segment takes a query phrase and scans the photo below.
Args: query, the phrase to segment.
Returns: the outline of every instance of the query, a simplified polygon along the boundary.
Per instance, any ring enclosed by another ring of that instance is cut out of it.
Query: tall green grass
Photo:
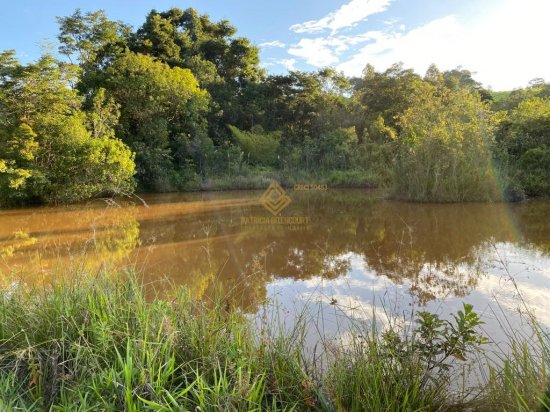
[[[507,338],[505,342],[485,357],[487,368],[486,384],[483,389],[478,409],[488,409],[502,411],[545,411],[550,410],[550,388],[549,384],[550,344],[547,334],[534,318],[530,318],[523,331],[509,328],[509,325],[503,325],[503,329]]]
[[[455,322],[444,322],[435,315],[420,313],[415,326],[405,331],[395,327],[383,332],[370,325],[363,324],[349,330],[345,339],[321,341],[322,351],[308,351],[306,343],[306,316],[301,317],[290,330],[275,321],[255,322],[237,310],[229,308],[223,298],[206,302],[194,301],[185,289],[177,289],[160,299],[153,296],[133,273],[102,274],[77,274],[45,286],[14,285],[0,292],[0,410],[5,411],[276,411],[430,411],[453,410],[472,403],[450,390],[451,369],[448,360],[464,357],[480,342],[473,329],[480,321],[468,305],[456,315]],[[490,405],[514,404],[508,399],[504,401],[488,386]],[[514,386],[514,380],[503,381],[499,370],[490,384]],[[526,370],[540,386],[541,376]],[[513,369],[509,375],[522,377]]]
[[[15,407],[31,410],[74,410],[73,405],[80,405],[80,410],[138,411],[145,410],[194,410],[198,406],[203,410],[282,410],[298,408],[308,397],[299,387],[305,376],[297,350],[282,337],[268,342],[258,342],[248,321],[238,311],[227,311],[222,300],[209,304],[193,301],[184,289],[177,290],[169,299],[146,299],[145,291],[133,275],[127,274],[115,278],[103,275],[95,277],[80,276],[42,288],[28,289],[22,286],[1,293],[0,302],[0,388],[4,388],[1,399],[4,408]],[[284,375],[276,373],[284,367]]]

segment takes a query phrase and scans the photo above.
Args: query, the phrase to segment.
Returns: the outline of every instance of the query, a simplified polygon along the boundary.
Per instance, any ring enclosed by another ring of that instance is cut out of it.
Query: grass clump
[[[285,336],[273,336],[260,342],[249,321],[239,311],[228,310],[223,300],[206,303],[194,301],[184,289],[179,289],[166,299],[147,299],[144,288],[132,274],[123,274],[116,277],[101,275],[93,277],[79,276],[40,288],[28,288],[22,285],[0,292],[0,409],[73,411],[76,404],[80,410],[132,411],[153,410],[163,411],[204,410],[244,411],[301,409],[316,394],[311,391],[304,391],[302,383],[308,380],[302,364],[303,354],[298,345]]]
[[[419,312],[416,319],[416,325],[407,334],[399,334],[397,327],[391,327],[380,335],[374,327],[369,331],[352,333],[349,345],[337,347],[327,378],[335,383],[333,397],[337,403],[338,410],[355,411],[369,410],[386,411],[420,411],[451,410],[467,402],[466,397],[449,391],[456,359],[466,361],[466,356],[488,341],[474,330],[483,323],[470,305],[464,305],[451,322],[440,319],[438,315],[425,312]]]
[[[498,351],[487,355],[488,374],[480,403],[485,409],[504,411],[550,411],[550,386],[548,365],[550,365],[550,347],[547,334],[529,313],[529,323],[527,332],[505,328],[507,339],[506,343],[500,347]]]

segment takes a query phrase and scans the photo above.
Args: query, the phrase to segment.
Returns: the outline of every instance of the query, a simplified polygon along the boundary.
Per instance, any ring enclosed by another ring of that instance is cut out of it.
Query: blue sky
[[[56,16],[69,15],[78,7],[86,11],[104,8],[111,19],[118,19],[137,27],[150,9],[164,10],[174,6],[183,8],[193,7],[215,19],[228,18],[239,30],[239,34],[248,37],[261,48],[262,64],[272,73],[280,73],[290,69],[310,70],[331,65],[350,75],[359,75],[366,64],[371,63],[379,70],[383,70],[393,63],[399,61],[423,74],[430,63],[436,63],[441,69],[451,69],[460,65],[477,73],[476,78],[497,91],[525,86],[533,78],[542,77],[550,81],[550,55],[545,44],[550,38],[550,25],[545,21],[550,14],[550,0],[282,0],[273,1],[257,0],[201,0],[194,1],[164,0],[51,0],[18,0],[4,4],[0,20],[0,50],[15,48],[21,60],[28,61],[36,58],[46,43],[55,43],[57,32]]]

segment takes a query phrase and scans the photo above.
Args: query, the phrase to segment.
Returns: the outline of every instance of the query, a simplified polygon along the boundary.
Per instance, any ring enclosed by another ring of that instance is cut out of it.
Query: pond
[[[169,284],[186,285],[195,297],[206,298],[221,289],[230,302],[248,313],[255,314],[267,299],[275,300],[285,309],[281,316],[290,323],[306,304],[315,304],[318,311],[332,314],[323,326],[330,332],[336,330],[338,313],[384,319],[389,312],[407,318],[413,310],[428,310],[445,315],[460,308],[463,302],[471,303],[484,319],[486,331],[494,337],[502,333],[500,321],[521,322],[518,312],[524,301],[543,325],[550,326],[550,200],[535,200],[520,204],[414,204],[385,200],[377,190],[289,190],[283,204],[269,205],[261,191],[144,195],[142,200],[97,201],[81,205],[4,210],[0,212],[0,270],[5,281],[13,274],[29,282],[51,278],[84,264],[91,267],[135,267],[145,280],[161,288]]]

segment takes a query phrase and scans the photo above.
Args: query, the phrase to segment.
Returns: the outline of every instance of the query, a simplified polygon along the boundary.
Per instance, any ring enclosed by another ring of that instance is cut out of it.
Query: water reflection
[[[351,190],[291,194],[292,202],[282,215],[308,217],[308,224],[300,227],[243,224],[243,217],[271,215],[258,204],[259,192],[239,192],[206,194],[158,195],[144,197],[149,207],[123,200],[114,205],[99,201],[78,206],[0,211],[0,272],[15,272],[31,280],[40,275],[53,276],[52,268],[67,266],[81,260],[94,267],[102,265],[135,265],[149,282],[165,276],[177,284],[186,284],[195,296],[200,298],[222,287],[233,303],[252,313],[267,297],[270,286],[285,281],[298,289],[298,281],[334,281],[360,275],[380,278],[388,284],[397,285],[419,305],[426,305],[436,299],[464,297],[473,293],[485,277],[496,245],[510,245],[526,263],[533,259],[531,251],[544,256],[550,253],[550,201],[536,201],[521,205],[489,204],[408,204],[383,200],[374,192]],[[350,293],[361,288],[361,283],[350,282]]]

